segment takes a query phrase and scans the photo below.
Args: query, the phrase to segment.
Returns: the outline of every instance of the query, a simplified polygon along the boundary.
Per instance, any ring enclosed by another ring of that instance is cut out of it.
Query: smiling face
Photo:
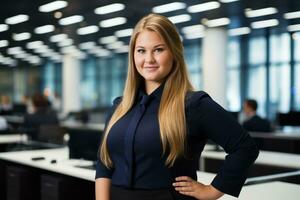
[[[140,75],[144,78],[145,82],[146,92],[148,93],[152,91],[157,88],[160,84],[164,82],[171,70],[173,65],[173,57],[171,52],[169,48],[161,37],[154,31],[144,30],[138,36],[135,43],[134,52],[134,62],[137,70]]]

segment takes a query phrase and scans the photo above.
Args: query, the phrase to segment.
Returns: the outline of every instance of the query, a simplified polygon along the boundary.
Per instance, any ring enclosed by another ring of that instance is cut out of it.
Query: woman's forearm
[[[111,179],[107,178],[99,178],[95,180],[95,190],[96,200],[109,200],[110,198],[110,193]]]

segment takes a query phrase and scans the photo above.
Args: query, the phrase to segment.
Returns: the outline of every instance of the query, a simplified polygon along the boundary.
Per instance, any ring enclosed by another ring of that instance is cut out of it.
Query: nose
[[[154,57],[152,52],[148,52],[146,55],[145,61],[147,62],[145,63],[154,63],[155,61]]]

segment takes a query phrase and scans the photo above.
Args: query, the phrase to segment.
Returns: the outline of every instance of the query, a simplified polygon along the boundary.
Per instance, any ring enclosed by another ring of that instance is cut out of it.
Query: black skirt
[[[110,200],[195,200],[195,198],[194,198],[180,194],[174,190],[168,189],[155,189],[151,190],[141,189],[128,189],[121,187],[111,185],[110,196]]]
[[[111,186],[110,199],[111,200],[175,200],[172,195],[171,192],[167,189],[144,190],[140,189],[127,189],[120,187],[115,186]]]

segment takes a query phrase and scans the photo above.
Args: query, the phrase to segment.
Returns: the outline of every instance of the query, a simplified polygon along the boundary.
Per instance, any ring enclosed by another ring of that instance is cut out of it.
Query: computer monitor
[[[81,159],[95,161],[97,160],[97,156],[98,150],[100,143],[100,139],[102,135],[102,131],[98,130],[85,129],[77,128],[68,128],[67,131],[68,132],[70,137],[69,140],[68,144],[69,150],[69,158],[72,159]]]
[[[278,113],[277,116],[278,125],[281,126],[300,126],[300,112],[290,112],[288,113]]]

